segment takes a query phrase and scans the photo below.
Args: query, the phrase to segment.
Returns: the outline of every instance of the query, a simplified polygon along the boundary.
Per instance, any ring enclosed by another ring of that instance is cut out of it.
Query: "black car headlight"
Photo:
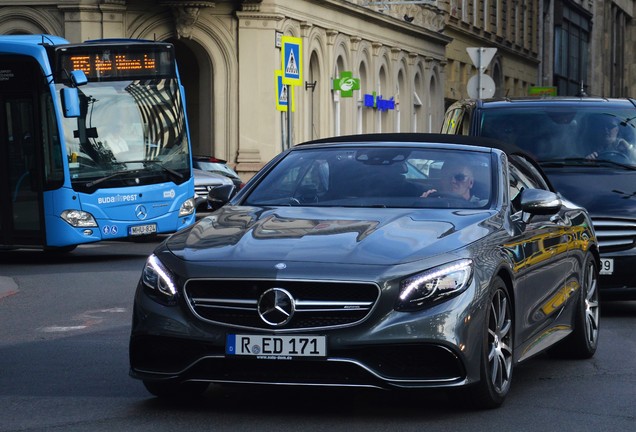
[[[169,302],[175,299],[177,292],[177,288],[172,274],[161,262],[155,254],[149,256],[144,267],[142,275],[142,281],[144,285],[154,291],[158,295]]]
[[[399,311],[409,311],[418,310],[435,302],[458,294],[465,290],[470,283],[473,273],[473,261],[469,259],[463,259],[451,263],[436,267],[409,277],[400,283],[400,294],[395,309]]]

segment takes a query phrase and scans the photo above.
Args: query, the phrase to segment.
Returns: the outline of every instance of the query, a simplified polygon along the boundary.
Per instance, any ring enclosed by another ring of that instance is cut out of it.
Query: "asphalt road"
[[[34,251],[0,252],[0,431],[204,431],[412,431],[631,431],[636,430],[636,337],[632,334],[636,320],[636,302],[603,303],[602,307],[601,338],[596,356],[588,361],[567,361],[540,356],[516,368],[512,390],[503,408],[489,411],[471,411],[457,405],[452,398],[440,393],[396,392],[349,389],[327,389],[212,386],[203,399],[195,401],[165,402],[151,397],[139,382],[128,376],[128,339],[134,289],[146,257],[156,243],[112,243],[84,246],[65,256],[54,256]]]

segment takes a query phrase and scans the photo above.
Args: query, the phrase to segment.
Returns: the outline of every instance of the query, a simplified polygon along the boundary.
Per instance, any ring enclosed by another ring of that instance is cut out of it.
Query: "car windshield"
[[[199,169],[211,172],[216,172],[228,176],[233,177],[237,177],[237,173],[224,163],[198,160],[194,163]]]
[[[72,182],[75,190],[86,190],[97,184],[101,187],[119,187],[123,180],[132,176],[140,183],[155,183],[170,180],[180,184],[189,177],[190,169],[189,149],[184,117],[179,115],[181,98],[175,80],[163,79],[159,80],[92,82],[80,88],[81,117],[64,119],[63,126]]]
[[[605,163],[624,166],[629,168],[636,167],[636,152],[632,150],[636,144],[636,108],[609,108],[605,106],[589,107],[566,107],[555,105],[540,104],[535,107],[507,107],[503,109],[490,109],[482,111],[480,122],[480,135],[497,139],[517,145],[531,154],[542,163],[590,165],[594,166]]]
[[[483,208],[489,206],[493,181],[490,154],[476,151],[454,151],[435,149],[360,147],[333,147],[329,148],[297,149],[291,152],[272,168],[245,198],[244,204],[258,206],[285,205],[396,208]]]

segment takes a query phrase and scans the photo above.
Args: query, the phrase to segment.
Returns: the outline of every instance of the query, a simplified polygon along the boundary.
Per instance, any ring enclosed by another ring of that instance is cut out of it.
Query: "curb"
[[[17,293],[19,290],[17,285],[13,279],[9,277],[4,277],[0,276],[0,299]]]

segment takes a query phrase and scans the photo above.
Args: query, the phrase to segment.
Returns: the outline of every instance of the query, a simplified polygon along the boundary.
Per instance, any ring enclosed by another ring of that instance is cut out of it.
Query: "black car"
[[[556,189],[570,200],[586,208],[591,216],[599,241],[601,257],[600,278],[600,294],[603,299],[636,299],[636,227],[636,101],[631,99],[580,98],[556,98],[465,100],[456,103],[447,110],[442,132],[496,138],[516,145],[528,152],[538,161]]]
[[[590,358],[597,348],[599,322],[598,279],[598,246],[587,211],[558,196],[537,164],[522,152],[482,138],[420,134],[371,134],[320,140],[298,145],[274,158],[229,202],[188,229],[165,240],[146,261],[135,295],[130,351],[131,376],[140,379],[155,396],[177,396],[205,391],[209,383],[345,386],[412,389],[431,388],[456,389],[479,407],[498,407],[509,392],[514,366],[546,350],[575,358]]]
[[[193,167],[205,171],[224,176],[230,178],[237,189],[241,189],[245,185],[236,171],[227,165],[227,161],[215,157],[198,155],[192,157],[193,163]]]

